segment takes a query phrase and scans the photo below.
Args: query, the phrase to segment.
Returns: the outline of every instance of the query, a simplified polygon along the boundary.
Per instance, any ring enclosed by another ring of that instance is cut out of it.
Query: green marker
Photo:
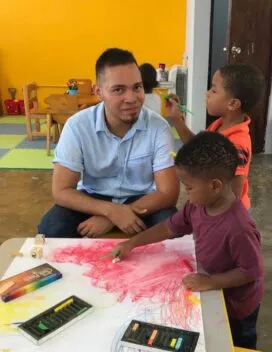
[[[87,307],[85,307],[81,309],[75,314],[77,315],[81,314],[89,308]]]
[[[189,113],[193,115],[193,112],[188,109],[187,109],[186,105],[184,105],[177,103],[177,107],[178,106],[180,111],[184,113]],[[165,98],[163,99],[170,100],[171,96],[167,94],[161,93],[161,95]]]
[[[116,250],[112,252],[112,256],[115,257],[116,257],[120,256],[121,252],[121,250]]]
[[[41,320],[38,326],[39,328],[40,329],[44,331],[50,330],[49,329]]]
[[[121,253],[121,250],[115,250],[113,251],[102,256],[101,255],[101,259],[103,259],[111,257],[115,258],[113,259],[114,261],[117,257],[118,259]]]

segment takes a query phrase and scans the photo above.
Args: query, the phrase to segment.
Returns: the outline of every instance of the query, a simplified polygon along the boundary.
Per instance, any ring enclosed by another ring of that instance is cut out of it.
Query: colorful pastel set
[[[199,336],[199,333],[191,331],[182,330],[182,329],[168,327],[160,325],[143,322],[142,321],[132,320],[125,332],[121,340],[121,345],[125,347],[131,347],[136,349],[140,349],[145,351],[156,352],[168,351],[175,352],[191,352],[195,351],[195,350]]]
[[[76,296],[71,296],[45,311],[18,326],[20,332],[24,335],[30,340],[37,345],[41,344],[79,320],[83,318],[93,310],[93,306],[81,299]]]
[[[28,270],[21,273],[0,281],[0,295],[3,301],[6,302],[10,301],[23,295],[38,289],[55,281],[61,278],[62,274],[56,269],[50,265],[46,263]]]

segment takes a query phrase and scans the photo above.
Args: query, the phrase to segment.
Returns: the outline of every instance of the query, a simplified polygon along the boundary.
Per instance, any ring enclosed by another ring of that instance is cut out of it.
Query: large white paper
[[[132,319],[136,319],[195,331],[201,333],[195,352],[205,352],[205,346],[200,298],[199,294],[186,291],[182,283],[182,278],[190,272],[190,265],[196,271],[194,243],[192,237],[187,236],[140,248],[131,257],[113,265],[110,258],[99,258],[109,247],[114,245],[118,240],[68,239],[47,239],[45,247],[45,260],[35,260],[30,257],[30,251],[34,244],[34,239],[27,239],[21,249],[25,256],[13,260],[4,277],[11,276],[38,265],[47,262],[62,272],[63,278],[51,284],[8,303],[0,303],[0,349],[8,348],[15,352],[50,351],[65,352],[69,351],[90,352],[103,352],[112,351],[116,352],[139,351],[143,350],[121,347],[119,342],[126,328]],[[95,309],[85,318],[60,333],[40,346],[36,346],[23,336],[9,323],[20,320],[25,321],[73,294],[94,305]]]

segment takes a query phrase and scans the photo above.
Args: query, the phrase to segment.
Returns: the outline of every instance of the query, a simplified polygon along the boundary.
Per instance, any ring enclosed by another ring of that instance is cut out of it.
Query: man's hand
[[[193,291],[205,291],[212,290],[213,288],[213,284],[212,277],[209,275],[202,274],[198,274],[192,273],[194,274],[190,274],[184,277],[183,282],[183,283],[187,289],[189,289]]]
[[[114,226],[114,224],[107,218],[103,216],[93,216],[78,225],[77,231],[81,234],[79,235],[90,237],[96,237],[100,235],[104,234],[110,231]]]
[[[146,225],[144,223],[137,215],[143,215],[148,211],[145,209],[139,209],[139,208],[124,204],[114,204],[112,203],[109,208],[109,210],[106,215],[109,220],[124,232],[131,235],[137,233],[141,232],[146,229]]]

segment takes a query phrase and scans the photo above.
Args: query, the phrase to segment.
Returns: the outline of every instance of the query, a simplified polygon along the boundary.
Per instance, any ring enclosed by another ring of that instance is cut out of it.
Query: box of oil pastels
[[[199,333],[155,324],[134,320],[132,320],[121,339],[121,345],[125,347],[131,347],[138,350],[139,348],[143,351],[158,352],[166,351],[177,352],[194,352],[199,338]]]
[[[62,301],[45,311],[18,326],[19,331],[31,341],[37,345],[41,344],[84,317],[88,314],[93,311],[93,306],[81,299],[76,296],[71,296],[66,299]]]

